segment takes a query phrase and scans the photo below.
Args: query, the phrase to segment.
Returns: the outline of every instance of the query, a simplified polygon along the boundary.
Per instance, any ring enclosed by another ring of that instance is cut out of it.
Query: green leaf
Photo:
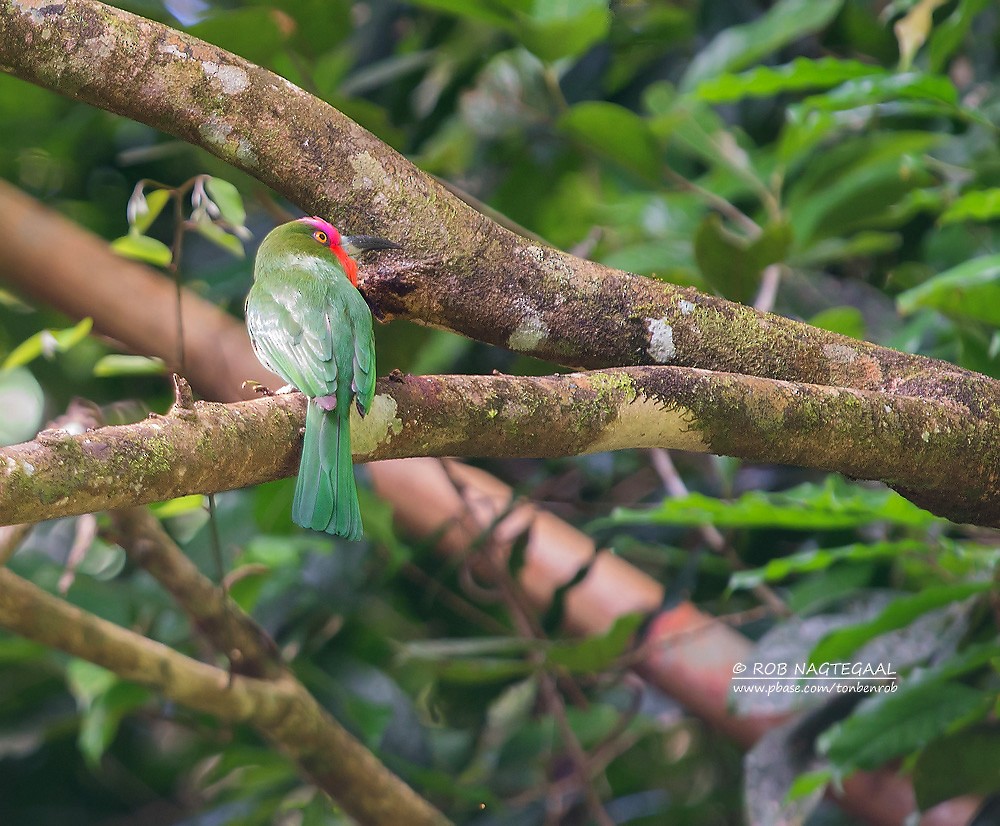
[[[804,162],[819,145],[829,138],[839,126],[837,118],[833,113],[812,109],[807,109],[800,106],[791,106],[786,110],[785,123],[777,146],[777,155],[785,166],[793,166]]]
[[[0,370],[7,370],[26,365],[41,355],[51,356],[56,352],[65,352],[87,337],[92,329],[93,323],[92,319],[88,317],[83,319],[71,328],[54,331],[46,329],[34,334],[17,346],[8,355],[1,366]]]
[[[940,135],[924,132],[893,132],[867,135],[846,141],[811,161],[809,167],[789,191],[787,202],[787,213],[794,227],[797,255],[810,254],[809,249],[818,240],[842,237],[856,230],[870,231],[879,218],[894,217],[898,223],[900,218],[890,212],[909,191],[926,185],[930,179],[926,166],[926,153],[942,140]]]
[[[110,245],[113,250],[124,257],[161,267],[169,265],[172,259],[172,253],[169,247],[160,241],[139,233],[130,231],[130,233],[114,240]]]
[[[935,276],[922,284],[904,292],[897,297],[897,306],[902,313],[909,314],[920,308],[929,308],[959,319],[972,319],[985,322],[994,326],[1000,326],[1000,253],[971,259]]]
[[[66,678],[69,689],[76,699],[79,706],[87,707],[119,680],[115,674],[107,669],[82,659],[73,659],[66,665]]]
[[[96,579],[105,580],[113,579],[120,573],[126,562],[126,553],[119,545],[107,542],[97,537],[91,544],[77,567],[77,572]]]
[[[538,648],[541,643],[520,637],[492,637],[488,638],[419,640],[401,644],[398,650],[400,662],[407,662],[411,660],[431,661],[492,654],[504,654],[519,655]]]
[[[785,800],[789,802],[804,799],[824,788],[828,785],[833,777],[833,773],[829,768],[825,768],[799,774],[789,787]]]
[[[1000,725],[985,724],[944,736],[930,743],[920,754],[913,769],[913,781],[918,807],[924,811],[946,800],[965,795],[985,796],[1000,791]]]
[[[512,21],[510,14],[503,8],[504,3],[494,3],[487,0],[413,0],[413,4],[419,6],[449,13],[472,20],[504,28],[508,27]]]
[[[692,95],[705,102],[714,104],[735,102],[747,97],[765,97],[810,89],[828,89],[848,80],[866,76],[887,74],[874,66],[856,61],[826,57],[815,60],[800,57],[788,64],[776,67],[758,67],[740,74],[725,74],[700,82]]]
[[[110,354],[100,358],[93,368],[93,375],[97,377],[106,377],[152,375],[162,375],[167,371],[164,362],[158,358],[133,355],[117,354]]]
[[[846,81],[837,88],[825,94],[808,97],[801,105],[805,107],[831,111],[837,111],[872,105],[887,101],[910,100],[931,104],[953,114],[958,108],[958,94],[954,84],[945,76],[912,72],[900,74],[871,75]]]
[[[195,36],[260,65],[269,65],[274,55],[282,48],[286,38],[280,15],[274,10],[260,6],[255,7],[217,11],[203,21],[188,27],[187,31]],[[332,39],[338,32],[327,30],[328,38],[325,42],[329,45]]]
[[[676,284],[685,285],[704,286],[700,275],[694,268],[693,253],[689,240],[662,239],[654,241],[647,241],[621,247],[598,257],[599,261],[608,266],[639,274],[654,275]]]
[[[151,695],[147,689],[131,683],[117,681],[88,705],[84,712],[78,737],[78,745],[82,754],[92,766],[96,766],[115,737],[125,716],[146,704]]]
[[[478,73],[474,87],[462,94],[459,110],[466,127],[476,136],[488,139],[517,134],[524,130],[533,128],[548,116],[553,106],[551,91],[546,83],[546,68],[537,56],[522,48],[496,54]]]
[[[701,223],[695,235],[694,252],[696,260],[707,282],[726,298],[743,303],[748,303],[757,291],[761,273],[766,266],[784,260],[792,243],[791,227],[787,222],[781,221],[769,223],[757,238],[752,239],[737,235],[726,228],[718,214],[710,213]]]
[[[535,666],[528,661],[496,658],[477,658],[473,659],[463,659],[435,664],[434,673],[442,681],[473,685],[499,682],[524,677],[535,670]]]
[[[992,0],[961,0],[950,15],[933,29],[929,41],[927,51],[929,69],[933,72],[942,72],[951,56],[961,44],[977,15],[990,4]]]
[[[534,53],[547,62],[581,54],[597,42],[607,36],[611,21],[611,13],[605,0],[534,0],[528,15],[519,15],[521,24],[517,31],[523,43]]]
[[[734,572],[730,578],[729,589],[734,590],[751,588],[766,582],[778,582],[790,576],[821,571],[837,563],[847,561],[856,562],[887,558],[892,559],[907,554],[928,553],[927,543],[915,540],[902,540],[891,542],[859,543],[833,548],[810,549],[787,556],[770,560],[763,567]]]
[[[690,64],[681,84],[682,89],[691,90],[707,79],[745,68],[792,42],[822,29],[834,18],[843,4],[843,0],[779,0],[763,15],[750,23],[725,29],[697,54]]]
[[[829,308],[818,313],[808,320],[810,325],[861,340],[865,338],[865,326],[864,317],[856,307],[841,306]]]
[[[846,660],[859,648],[873,638],[887,632],[904,627],[927,612],[955,603],[989,590],[990,583],[985,581],[935,586],[929,586],[919,593],[902,597],[893,601],[873,620],[832,632],[822,639],[810,654],[810,661],[814,663],[842,661]]]
[[[149,505],[150,509],[158,519],[163,519],[189,513],[195,511],[202,512],[206,506],[206,497],[201,494],[192,494]]]
[[[72,659],[66,667],[66,677],[69,689],[75,697],[82,716],[78,742],[82,754],[92,764],[96,764],[114,738],[121,720],[127,713],[144,704],[150,696],[147,690],[133,684],[123,682],[112,672],[81,659]]]
[[[559,642],[554,644],[547,654],[547,660],[551,663],[561,666],[575,672],[596,673],[606,669],[613,665],[629,647],[634,636],[644,619],[644,615],[636,613],[619,616],[609,630],[601,635],[592,636],[578,642]]]
[[[600,101],[591,101],[575,105],[560,118],[558,127],[584,145],[603,154],[649,180],[660,180],[662,172],[662,153],[648,123],[642,117],[616,104]]]
[[[789,256],[789,264],[796,267],[811,268],[823,267],[828,264],[848,259],[878,255],[898,249],[903,242],[899,233],[893,232],[861,231],[847,237],[837,237],[823,238],[813,243],[803,250]]]
[[[616,510],[611,519],[599,521],[596,525],[616,524],[665,524],[691,526],[712,524],[720,528],[754,528],[771,527],[798,530],[828,530],[853,527],[881,520],[894,524],[916,527],[925,527],[940,520],[892,491],[884,488],[874,489],[851,485],[831,476],[823,485],[805,484],[780,493],[749,492],[730,502],[696,493],[667,499],[657,508],[650,510]]]
[[[424,640],[409,642],[399,645],[397,657],[400,664],[420,662],[430,667],[436,677],[444,681],[473,684],[490,683],[525,676],[533,672],[536,667],[526,656],[528,652],[539,649],[542,645],[538,641],[521,638],[489,638]]]
[[[460,783],[464,786],[487,782],[495,770],[499,761],[502,747],[529,722],[538,692],[538,681],[533,676],[507,687],[502,691],[497,699],[492,702],[487,710],[485,724],[480,732],[474,757],[460,775]]]
[[[242,198],[238,189],[231,183],[223,179],[215,177],[209,177],[205,183],[205,188],[208,194],[219,208],[222,218],[233,227],[241,227],[245,225],[246,214]]]
[[[1000,216],[1000,187],[967,192],[955,200],[938,219],[941,225],[965,221],[990,221]]]
[[[239,258],[245,258],[245,251],[241,240],[210,220],[199,220],[196,224],[196,231],[208,240]]]
[[[260,564],[272,568],[300,568],[303,558],[310,552],[321,552],[326,545],[313,535],[279,536],[257,535],[249,541],[243,555],[243,561],[247,564]]]
[[[23,367],[17,367],[10,370],[0,371],[0,410],[4,411],[0,419],[0,445],[16,444],[32,438],[42,424],[45,398],[42,388],[30,371]]]
[[[843,774],[857,770],[875,768],[894,758],[920,748],[964,719],[983,714],[991,704],[991,694],[957,683],[935,682],[921,685],[903,694],[884,694],[857,710],[853,715],[821,735],[817,742],[818,749],[828,757]]]

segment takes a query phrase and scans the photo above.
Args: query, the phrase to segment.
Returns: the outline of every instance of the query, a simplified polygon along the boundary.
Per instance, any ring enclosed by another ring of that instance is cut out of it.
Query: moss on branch
[[[150,687],[170,699],[223,720],[248,723],[301,765],[318,787],[335,797],[344,809],[361,822],[381,826],[403,823],[438,826],[449,821],[392,773],[355,738],[334,720],[296,680],[285,674],[269,680],[242,677],[185,656],[168,647],[95,616],[47,593],[8,570],[0,567],[0,626],[30,639],[99,664],[128,680]]]
[[[979,418],[1000,421],[1000,383],[942,362],[861,342],[701,293],[603,267],[521,237],[476,211],[340,112],[278,76],[206,42],[93,0],[71,0],[58,4],[0,1],[0,66],[22,78],[181,137],[248,172],[308,210],[330,217],[350,231],[376,232],[400,243],[404,249],[381,257],[363,282],[370,302],[383,317],[406,316],[494,344],[576,367],[668,364],[928,398],[952,398]]]
[[[952,403],[675,367],[637,367],[549,376],[392,376],[379,380],[372,412],[352,424],[355,458],[360,461],[417,456],[496,456],[555,457],[618,449],[660,447],[713,452],[758,461],[779,462],[886,481],[940,516],[987,525],[1000,525],[1000,461],[993,431]],[[103,428],[78,435],[46,430],[33,442],[0,449],[0,510],[5,522],[23,522],[246,486],[295,473],[305,406],[302,395],[290,394],[231,404],[204,403],[131,425]]]

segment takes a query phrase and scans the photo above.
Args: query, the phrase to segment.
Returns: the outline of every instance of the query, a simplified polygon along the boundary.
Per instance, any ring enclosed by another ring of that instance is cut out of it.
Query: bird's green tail
[[[292,519],[298,525],[355,540],[361,539],[363,529],[353,469],[349,425],[349,406],[341,413],[340,408],[327,412],[311,401],[308,405],[302,455],[292,508]]]

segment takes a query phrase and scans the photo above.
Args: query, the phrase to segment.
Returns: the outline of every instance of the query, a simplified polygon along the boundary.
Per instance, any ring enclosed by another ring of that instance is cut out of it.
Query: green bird
[[[362,537],[363,529],[353,470],[350,431],[350,408],[353,401],[362,417],[369,411],[375,391],[375,350],[371,311],[357,288],[357,265],[343,245],[364,249],[382,249],[398,247],[386,240],[364,236],[342,236],[329,222],[317,217],[307,217],[275,227],[263,240],[257,252],[253,283],[246,300],[246,321],[254,351],[262,364],[308,397],[304,440],[292,511],[295,524],[356,540]]]

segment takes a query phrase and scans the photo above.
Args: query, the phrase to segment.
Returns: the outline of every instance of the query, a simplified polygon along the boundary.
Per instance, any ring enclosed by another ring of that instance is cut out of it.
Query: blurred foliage
[[[426,0],[346,3],[326,0],[137,0],[118,5],[182,28],[272,69],[339,108],[422,166],[559,246],[613,266],[752,302],[766,266],[781,267],[776,311],[848,334],[936,356],[1000,378],[998,219],[1000,215],[1000,10],[986,0],[818,0],[657,2],[653,0]],[[677,457],[692,494],[668,500],[646,456],[626,453],[560,461],[490,463],[489,468],[665,582],[669,602],[690,598],[710,614],[746,616],[759,664],[890,663],[900,678],[892,693],[732,695],[741,712],[799,711],[813,728],[807,758],[779,731],[746,758],[747,779],[769,773],[827,824],[838,820],[817,792],[846,773],[901,758],[923,807],[965,792],[989,795],[1000,787],[1000,736],[995,723],[1000,654],[995,615],[983,601],[1000,556],[996,534],[937,520],[882,488],[709,457]],[[387,508],[362,490],[370,543],[348,546],[292,528],[290,480],[217,496],[216,516],[237,600],[269,630],[308,688],[378,754],[458,822],[486,825],[588,822],[587,810],[541,680],[557,674],[570,726],[591,760],[595,788],[617,823],[757,824],[765,789],[748,781],[741,810],[737,750],[668,699],[623,679],[632,618],[599,639],[573,643],[558,631],[558,610],[540,619],[542,638],[523,639],[503,602],[479,605],[464,593],[461,572],[394,531]],[[0,822],[13,823],[337,824],[347,822],[256,737],[166,703],[102,670],[9,636],[0,636]],[[238,313],[251,277],[241,227],[261,238],[283,208],[260,185],[199,149],[0,74],[0,175],[132,254],[178,270],[187,285]],[[165,406],[170,393],[157,363],[126,358],[49,311],[0,292],[0,438],[22,440],[79,394],[100,403],[109,421],[129,420]],[[155,584],[104,537],[93,542],[66,595],[73,603],[190,653],[199,652],[186,621]],[[437,331],[397,323],[378,330],[380,371],[539,372],[548,367]],[[10,565],[55,592],[80,520],[38,526]],[[218,578],[203,500],[193,497],[158,508],[158,516],[202,569]],[[176,226],[166,204],[183,195],[197,214],[176,262]],[[793,614],[782,622],[760,612],[754,588],[772,586]],[[708,550],[698,528],[715,524],[745,569]]]

